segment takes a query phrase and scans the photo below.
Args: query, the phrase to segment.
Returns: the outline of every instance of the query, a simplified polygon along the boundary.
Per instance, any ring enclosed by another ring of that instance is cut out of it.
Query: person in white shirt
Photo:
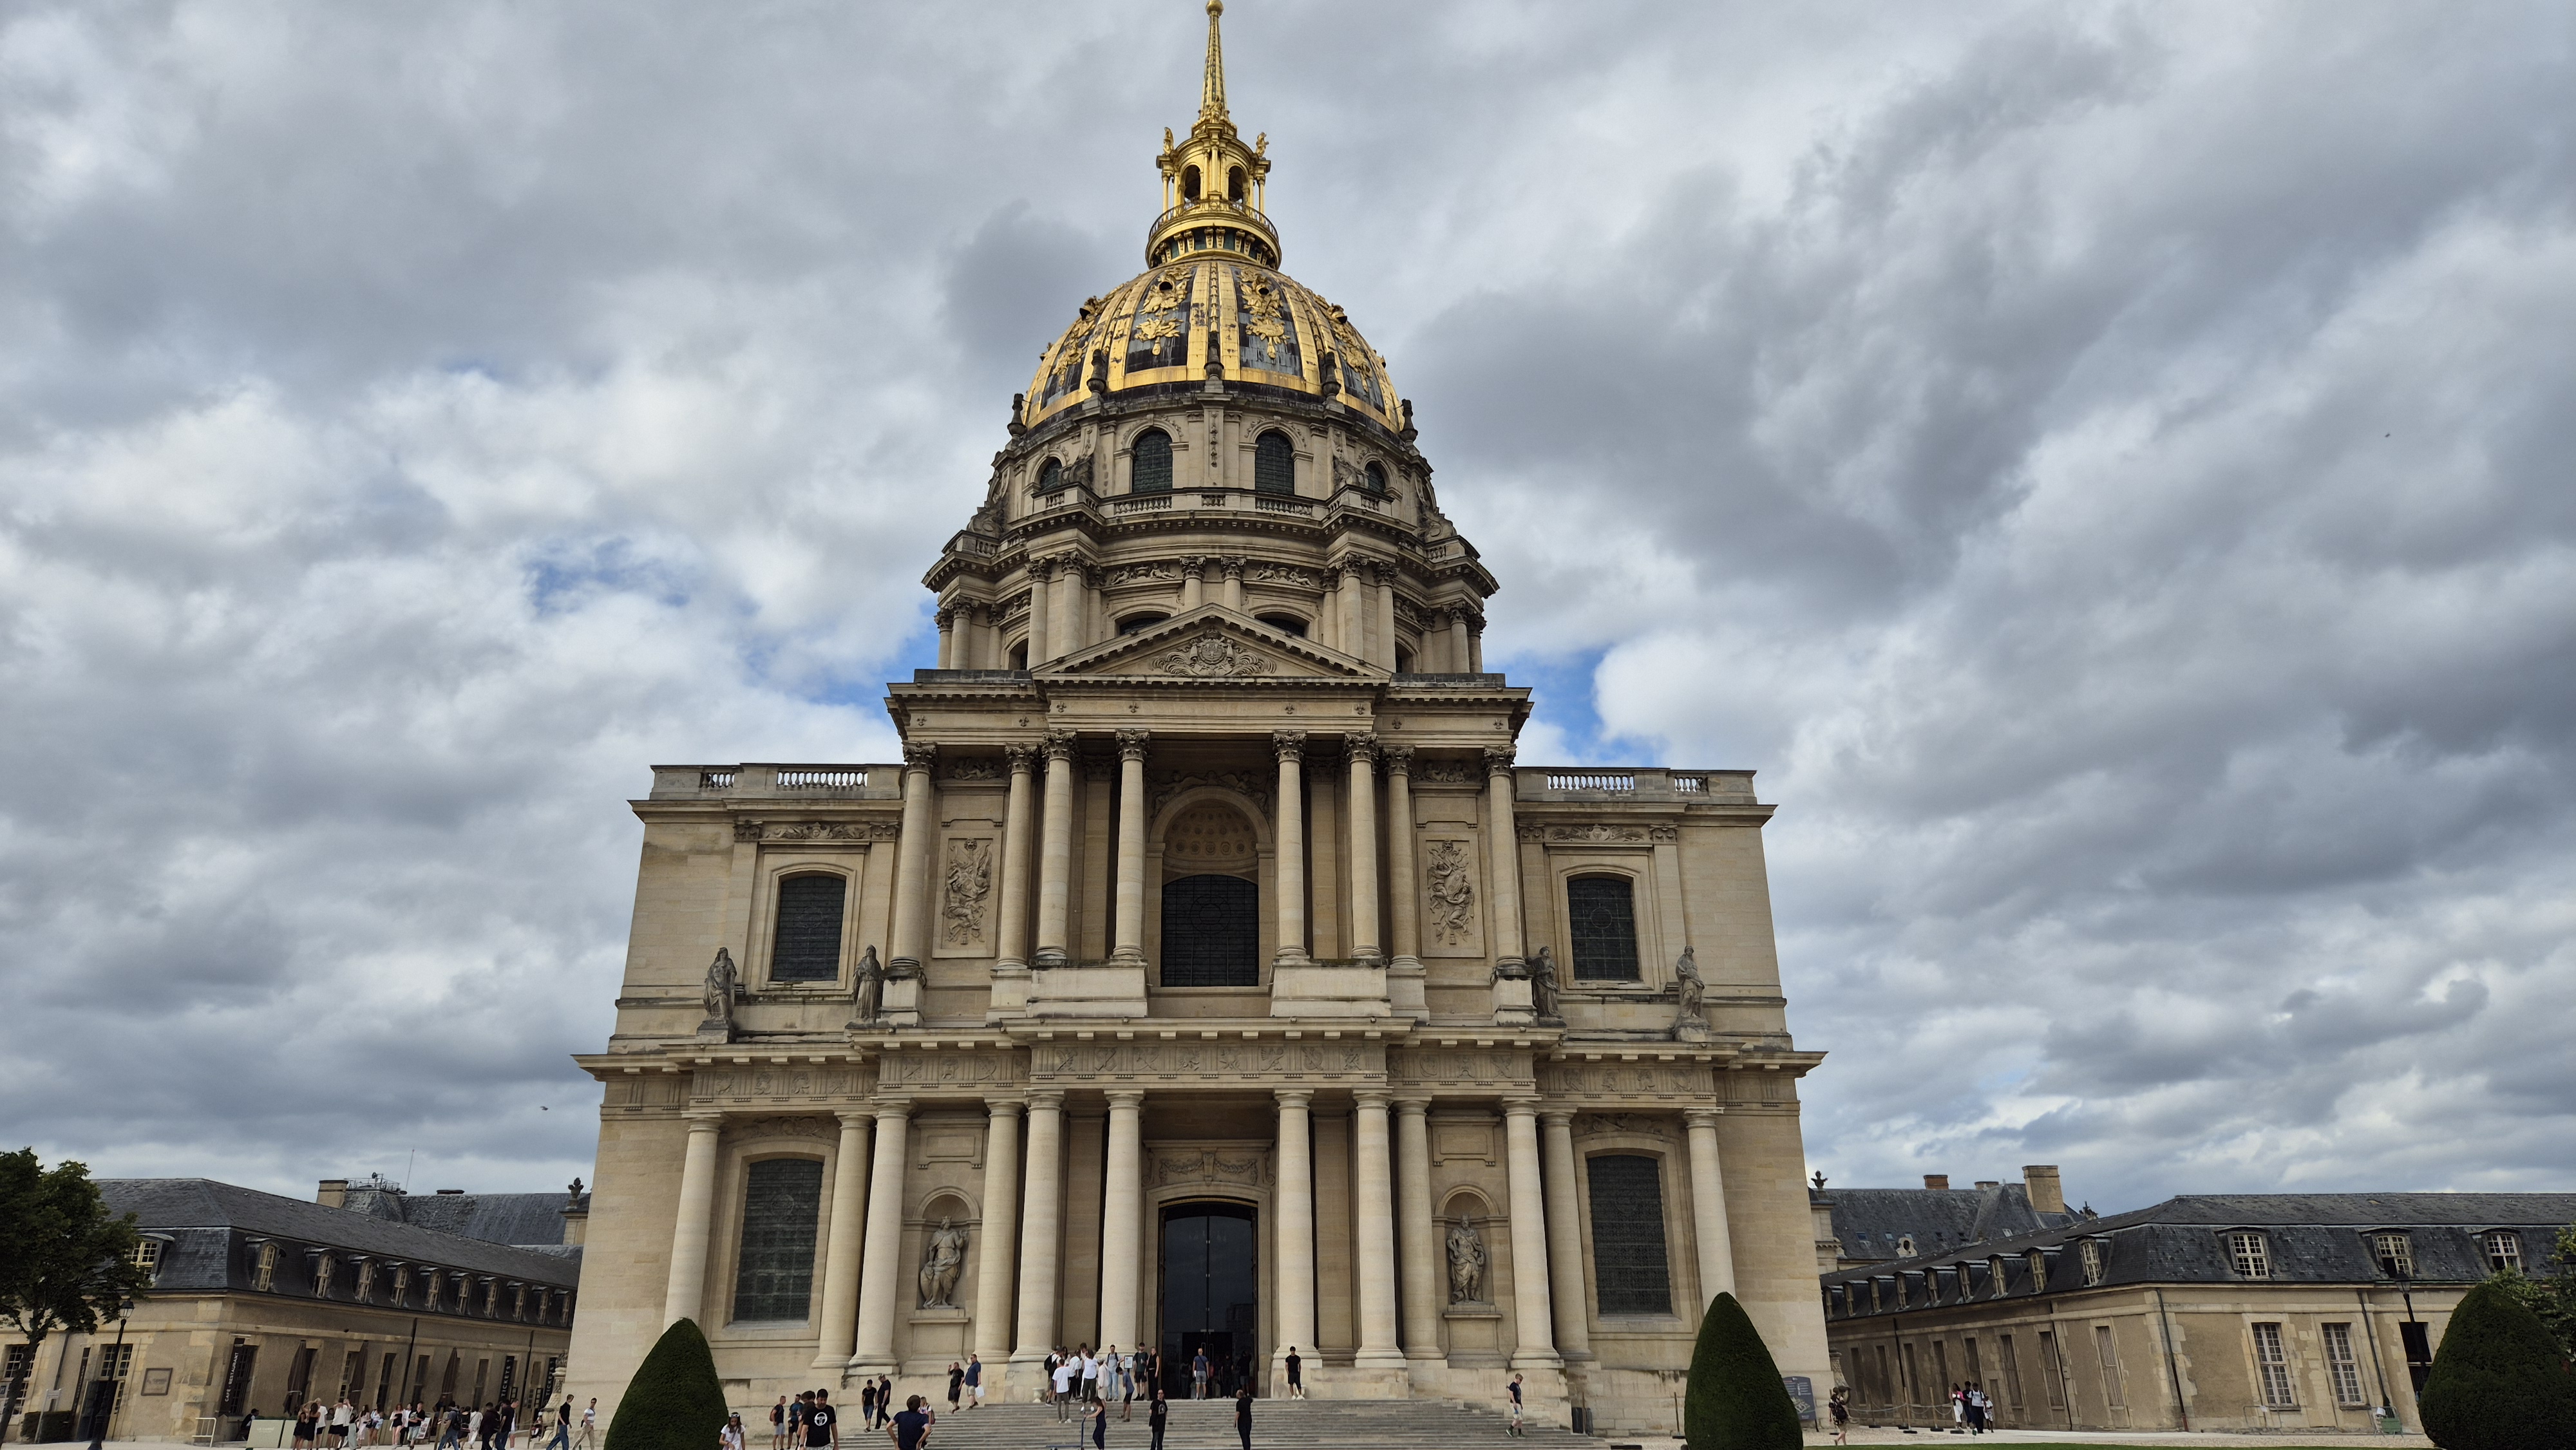
[[[1079,1373],[1077,1361],[1069,1357],[1059,1361],[1054,1371],[1053,1384],[1059,1421],[1065,1422],[1070,1420],[1073,1397],[1073,1385]]]

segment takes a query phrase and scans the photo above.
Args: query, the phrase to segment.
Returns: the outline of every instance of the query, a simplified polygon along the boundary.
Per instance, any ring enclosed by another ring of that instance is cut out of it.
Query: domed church
[[[980,1357],[989,1402],[1031,1402],[1056,1347],[1158,1351],[1176,1397],[1203,1351],[1218,1382],[1283,1395],[1292,1354],[1311,1399],[1500,1399],[1516,1374],[1535,1416],[1605,1430],[1670,1430],[1674,1387],[1709,1299],[1733,1291],[1797,1389],[1830,1385],[1799,1121],[1798,1080],[1821,1059],[1787,1034],[1751,771],[1525,765],[1514,756],[1531,693],[1485,670],[1480,634],[1495,579],[1440,507],[1407,401],[1345,309],[1287,276],[1265,201],[1272,159],[1229,118],[1216,1],[1210,0],[1202,106],[1185,136],[1165,135],[1141,274],[1082,305],[1014,407],[982,501],[924,578],[938,598],[939,664],[887,689],[903,761],[655,766],[615,1035],[581,1063],[606,1089],[568,1393],[610,1407],[669,1322],[696,1321],[737,1406],[883,1375],[944,1405],[948,1366]]]

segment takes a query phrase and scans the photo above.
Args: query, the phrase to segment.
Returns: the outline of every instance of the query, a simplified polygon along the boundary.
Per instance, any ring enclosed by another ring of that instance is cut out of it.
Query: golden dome
[[[1341,402],[1395,431],[1403,430],[1402,406],[1379,357],[1338,308],[1277,270],[1280,239],[1266,215],[1267,133],[1245,146],[1228,114],[1219,26],[1223,0],[1208,0],[1209,32],[1200,112],[1187,137],[1176,142],[1168,129],[1156,163],[1162,179],[1163,207],[1148,229],[1145,254],[1151,270],[1084,304],[1073,324],[1042,355],[1039,371],[1021,402],[1018,423],[1031,427],[1100,393],[1167,387],[1176,391],[1219,378],[1231,386],[1268,386]]]
[[[1318,397],[1334,397],[1393,430],[1401,430],[1400,404],[1381,358],[1351,324],[1343,310],[1284,274],[1235,256],[1202,254],[1151,270],[1084,304],[1074,324],[1046,351],[1026,397],[1022,419],[1030,426],[1086,400],[1096,388],[1113,394],[1146,387],[1189,388],[1217,375],[1231,385],[1265,385]]]

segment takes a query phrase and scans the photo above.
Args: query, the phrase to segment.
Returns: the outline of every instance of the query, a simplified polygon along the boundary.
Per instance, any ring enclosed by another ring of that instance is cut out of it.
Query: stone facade
[[[1548,1415],[1588,1406],[1603,1428],[1663,1425],[1704,1303],[1722,1289],[1742,1298],[1788,1374],[1825,1379],[1796,1083],[1819,1060],[1788,1037],[1750,772],[1521,767],[1513,755],[1530,693],[1484,671],[1479,633],[1494,580],[1443,514],[1387,368],[1337,308],[1276,272],[1277,237],[1259,208],[1269,162],[1227,120],[1212,5],[1208,81],[1198,125],[1159,156],[1166,204],[1146,238],[1151,271],[1084,307],[1015,408],[982,505],[926,577],[939,599],[942,665],[888,688],[902,763],[656,766],[616,1035],[583,1065],[606,1085],[591,1243],[568,1388],[610,1402],[667,1321],[698,1320],[739,1403],[874,1372],[928,1394],[971,1352],[1019,1399],[1051,1345],[1188,1348],[1204,1333],[1277,1390],[1293,1345],[1315,1395],[1494,1397],[1517,1371]],[[1248,1235],[1224,1265],[1176,1272],[1178,1249]]]

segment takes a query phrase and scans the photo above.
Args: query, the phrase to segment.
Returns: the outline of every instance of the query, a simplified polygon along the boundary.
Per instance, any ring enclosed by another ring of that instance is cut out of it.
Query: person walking
[[[1192,1365],[1193,1399],[1202,1400],[1207,1399],[1211,1365],[1203,1344],[1195,1354]]]
[[[829,1403],[827,1391],[818,1389],[812,1392],[813,1399],[805,1420],[805,1444],[812,1450],[839,1450],[836,1413]]]
[[[917,1395],[907,1397],[907,1408],[891,1417],[888,1433],[898,1450],[922,1450],[935,1426],[934,1417],[922,1409],[923,1399]]]
[[[1169,1416],[1169,1406],[1162,1388],[1158,1382],[1152,1388],[1148,1421],[1151,1438],[1150,1450],[1162,1450]]]
[[[745,1430],[739,1413],[731,1413],[719,1431],[720,1450],[746,1450],[745,1439]]]
[[[1833,1444],[1848,1444],[1850,1417],[1847,1388],[1837,1387],[1829,1397],[1828,1408],[1833,1427]]]
[[[953,1415],[959,1410],[964,1391],[964,1371],[959,1363],[952,1361],[948,1373],[947,1398]]]
[[[1078,1358],[1080,1369],[1080,1394],[1083,1402],[1096,1402],[1099,1397],[1098,1391],[1099,1361],[1088,1344],[1080,1347]]]
[[[1121,1402],[1121,1423],[1132,1422],[1132,1411],[1137,1389],[1138,1364],[1141,1357],[1141,1353],[1132,1353],[1121,1358],[1118,1365],[1118,1386]]]
[[[1525,1437],[1523,1386],[1523,1376],[1516,1373],[1507,1388],[1509,1400],[1507,1432],[1516,1437]]]
[[[579,1438],[576,1443],[576,1450],[596,1450],[596,1425],[598,1400],[593,1396],[581,1414]]]
[[[893,1406],[893,1382],[890,1376],[880,1376],[878,1382],[878,1414],[876,1428],[890,1427],[894,1413]]]
[[[1235,1398],[1235,1425],[1240,1439],[1242,1450],[1252,1450],[1252,1422],[1253,1400],[1252,1388],[1247,1382],[1238,1388]]]
[[[984,1388],[982,1382],[982,1368],[979,1356],[971,1353],[965,1372],[965,1384],[970,1396],[969,1408],[980,1408],[984,1399]]]
[[[1964,1427],[1966,1420],[1966,1399],[1964,1385],[1955,1384],[1951,1387],[1949,1398],[1955,1427]]]

